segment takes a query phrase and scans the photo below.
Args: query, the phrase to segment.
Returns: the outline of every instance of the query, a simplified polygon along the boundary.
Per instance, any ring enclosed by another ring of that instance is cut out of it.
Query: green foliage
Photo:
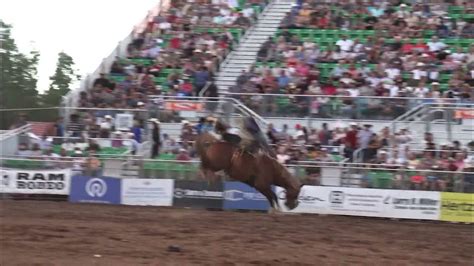
[[[0,109],[21,108],[27,108],[38,107],[38,93],[36,89],[37,77],[37,67],[40,55],[38,51],[33,51],[28,54],[19,52],[16,43],[11,37],[11,26],[0,20],[0,97]],[[15,112],[0,112],[0,128],[5,129],[12,125],[19,114]],[[35,119],[34,115],[29,120]]]
[[[74,63],[73,58],[64,52],[60,52],[58,55],[58,59],[55,72],[50,78],[51,83],[47,92],[42,97],[42,104],[47,107],[56,107],[61,105],[62,97],[66,95],[70,91],[70,87],[75,81],[79,80],[80,76],[76,74],[76,70],[74,68]]]

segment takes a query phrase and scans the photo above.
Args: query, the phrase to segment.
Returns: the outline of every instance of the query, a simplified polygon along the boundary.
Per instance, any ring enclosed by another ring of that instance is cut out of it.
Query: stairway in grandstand
[[[277,31],[281,21],[290,10],[295,2],[294,0],[275,0],[268,5],[259,17],[257,24],[250,28],[242,38],[239,45],[236,50],[233,51],[222,64],[220,72],[217,74],[216,83],[221,93],[226,93],[230,87],[235,85],[237,78],[243,70],[248,70],[255,62],[257,57],[257,53],[262,45],[268,38],[273,36]]]

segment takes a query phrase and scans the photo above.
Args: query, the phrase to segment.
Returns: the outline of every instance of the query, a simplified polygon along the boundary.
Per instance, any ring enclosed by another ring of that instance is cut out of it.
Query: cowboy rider
[[[239,146],[244,150],[253,153],[257,152],[260,149],[266,152],[272,156],[275,154],[271,149],[258,125],[252,117],[246,117],[242,119],[241,131],[237,128],[233,128],[226,124],[223,121],[215,119],[215,132],[221,136],[223,140]]]

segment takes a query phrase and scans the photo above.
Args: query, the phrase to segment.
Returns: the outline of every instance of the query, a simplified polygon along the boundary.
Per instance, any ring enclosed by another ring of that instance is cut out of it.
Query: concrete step
[[[256,52],[252,51],[235,51],[233,54],[233,56],[239,56],[237,57],[246,56],[255,56],[256,54]]]
[[[235,56],[235,58],[242,59],[251,59],[255,58],[256,53],[252,52],[250,52],[252,54],[248,54],[249,52],[244,52],[240,51],[232,55],[231,61]],[[246,53],[244,54],[241,53]]]
[[[257,29],[251,34],[256,35],[272,35],[277,32],[278,28],[279,27],[261,27]]]
[[[238,72],[225,72],[216,76],[216,80],[223,80],[220,78],[231,78],[236,79],[241,75],[242,71]]]
[[[228,87],[235,86],[235,81],[217,81],[214,83],[218,86],[226,86]]]
[[[261,34],[261,35],[254,34],[247,36],[247,39],[257,40],[261,40],[265,41],[267,40],[269,36],[268,35],[270,34],[263,34],[265,35]]]
[[[250,47],[248,48],[252,47],[260,47],[261,45],[261,43],[242,43],[239,47],[240,48]]]
[[[239,75],[236,76],[231,76],[233,77],[225,76],[218,76],[216,79],[216,81],[235,81],[237,76]]]
[[[261,46],[262,45],[257,45],[259,46],[254,46],[250,47],[246,46],[247,47],[242,46],[235,50],[235,52],[243,52],[241,51],[248,52],[258,52]]]

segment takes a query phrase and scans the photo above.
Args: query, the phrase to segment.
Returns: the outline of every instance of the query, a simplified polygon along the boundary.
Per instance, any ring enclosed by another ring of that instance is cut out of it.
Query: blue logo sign
[[[69,199],[69,201],[73,202],[96,203],[116,204],[120,204],[121,190],[121,180],[116,178],[108,177],[100,177],[74,176],[71,182],[71,189]]]
[[[224,209],[236,209],[259,210],[267,210],[270,206],[266,197],[259,192],[255,189],[243,183],[239,182],[224,182]]]

